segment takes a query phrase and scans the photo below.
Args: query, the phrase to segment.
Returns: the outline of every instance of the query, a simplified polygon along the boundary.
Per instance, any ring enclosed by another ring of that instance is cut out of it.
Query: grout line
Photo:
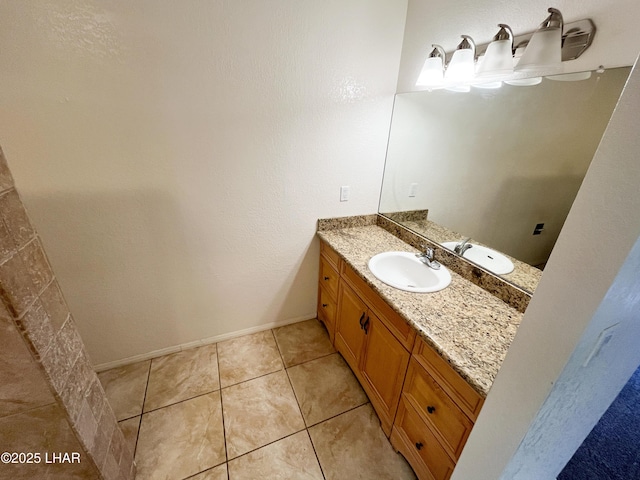
[[[135,445],[133,454],[134,456],[134,462],[135,460],[135,455],[137,450],[142,422],[144,413],[144,405],[146,401],[146,398],[149,384],[151,368],[151,362],[150,360],[148,370],[147,379],[143,401],[141,414],[140,415],[140,422],[138,428]]]
[[[304,424],[306,429],[308,427],[307,422],[303,415],[301,406],[294,387],[290,377],[289,374],[288,369],[284,369],[291,389],[294,395],[294,397]]]
[[[339,354],[338,350],[334,350],[334,351],[327,354],[323,354],[315,358],[308,360],[286,367],[286,369],[288,369],[292,368],[312,362],[335,354]]]
[[[221,389],[216,389],[212,390],[202,393],[196,394],[190,397],[165,405],[143,412],[145,414],[155,412],[159,410],[177,405],[188,401],[197,398],[211,394],[220,391],[221,393]]]
[[[125,418],[117,420],[118,423],[130,420],[137,417],[141,417],[142,413],[135,415]]]
[[[307,427],[307,429],[312,428],[342,415],[353,411],[361,407],[370,403],[369,399],[367,397],[367,401],[361,404],[354,407],[352,407],[342,412],[327,418],[321,421]]]
[[[218,372],[218,383],[220,394],[221,414],[222,418],[223,434],[223,439],[225,451],[225,460],[227,476],[227,480],[231,480],[229,478],[230,473],[229,473],[227,441],[226,440],[226,431],[224,411],[224,405],[222,397],[222,393],[221,376],[219,358],[219,351],[218,344],[216,344],[216,361]]]
[[[260,378],[285,370],[284,366],[283,368],[259,375],[255,377],[248,379],[229,385],[220,388],[220,390],[223,390],[228,388],[237,386],[251,381]]]
[[[244,453],[235,457],[227,462],[228,463],[235,460],[268,446],[290,437],[297,434],[307,430],[306,428],[302,428],[302,429],[296,431],[262,445]]]
[[[320,469],[322,475],[324,480],[326,480],[326,476],[318,455],[317,451],[312,439],[308,428],[306,428],[306,432],[310,442]]]
[[[274,331],[276,329],[270,329],[271,332],[278,351],[280,355],[283,365],[285,365],[284,357],[283,357],[281,349]]]
[[[316,459],[322,475],[324,480],[326,480],[326,477],[315,447],[311,438],[308,428],[307,420],[302,412],[302,409],[294,387],[289,374],[289,370],[287,367],[285,370],[289,383],[294,394],[294,398],[295,398],[305,426],[305,431],[313,450]]]
[[[189,476],[182,479],[183,480],[187,480],[192,479],[202,474],[203,473],[211,471],[216,468],[226,464],[228,463],[225,461],[211,467],[206,468],[206,469],[194,474],[190,475]],[[228,464],[227,467],[227,480],[229,480],[228,477]]]

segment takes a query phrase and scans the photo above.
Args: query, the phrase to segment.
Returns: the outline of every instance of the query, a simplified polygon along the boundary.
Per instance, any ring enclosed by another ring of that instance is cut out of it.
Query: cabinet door
[[[411,359],[404,387],[405,400],[411,403],[415,409],[432,428],[441,436],[441,442],[453,459],[458,458],[474,423],[467,417],[434,379],[416,360]]]
[[[330,337],[331,342],[334,343],[336,311],[336,302],[326,290],[321,286],[319,286],[318,301],[317,316],[325,325]]]
[[[359,298],[348,286],[341,282],[339,290],[338,309],[338,313],[335,331],[335,346],[354,371],[357,371],[363,348],[365,336],[362,325],[366,318],[367,314],[367,307]]]
[[[389,433],[395,415],[410,355],[395,337],[378,318],[370,310],[368,314],[369,321],[365,324],[366,346],[361,363],[360,368],[362,375],[370,385],[373,394],[372,403],[376,406],[383,425],[388,424]]]
[[[339,274],[327,259],[323,255],[320,258],[319,283],[335,298],[338,292],[339,278]]]

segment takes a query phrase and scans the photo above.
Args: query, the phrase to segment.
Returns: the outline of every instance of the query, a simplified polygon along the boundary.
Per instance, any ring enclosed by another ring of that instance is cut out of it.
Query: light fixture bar
[[[586,51],[592,43],[596,30],[595,25],[591,19],[580,20],[564,24],[562,39],[562,61],[567,61],[576,59]],[[532,31],[514,37],[514,48],[526,46],[533,35],[536,31]],[[490,42],[476,46],[476,56],[484,55],[484,54]],[[446,52],[446,62],[448,63],[451,59],[453,52]]]

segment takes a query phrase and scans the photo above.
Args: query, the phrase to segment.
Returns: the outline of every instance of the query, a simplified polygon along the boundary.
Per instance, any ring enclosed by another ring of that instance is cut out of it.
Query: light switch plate
[[[343,202],[348,201],[350,196],[350,187],[348,186],[341,186],[340,191],[340,201]]]
[[[601,332],[595,344],[587,358],[583,363],[583,367],[587,367],[591,360],[599,354],[603,347],[609,343],[612,338],[619,323],[617,323],[608,327]]]

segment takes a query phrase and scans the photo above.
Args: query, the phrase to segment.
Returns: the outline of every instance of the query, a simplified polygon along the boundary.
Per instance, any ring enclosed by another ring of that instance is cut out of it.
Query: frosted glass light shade
[[[441,57],[430,57],[426,59],[415,86],[437,86],[443,84],[443,63]]]
[[[561,46],[562,28],[549,28],[542,30],[535,32],[518,63],[514,71],[525,71],[548,70],[558,71],[562,70],[561,55]]]
[[[532,77],[530,78],[518,79],[504,80],[504,83],[515,86],[534,86],[540,84],[542,81],[542,77]]]
[[[445,79],[454,82],[462,82],[470,80],[474,77],[475,64],[474,51],[471,49],[463,49],[455,51],[445,73]]]
[[[468,85],[452,85],[450,86],[446,86],[444,89],[448,91],[459,93],[467,93],[471,91],[471,87]]]
[[[513,63],[512,44],[511,40],[498,40],[490,43],[486,50],[482,64],[479,66],[478,77],[490,78],[510,75],[513,71]]]
[[[490,81],[482,83],[475,83],[474,82],[473,87],[486,90],[497,89],[501,88],[502,84],[502,81],[498,80],[496,81]]]

